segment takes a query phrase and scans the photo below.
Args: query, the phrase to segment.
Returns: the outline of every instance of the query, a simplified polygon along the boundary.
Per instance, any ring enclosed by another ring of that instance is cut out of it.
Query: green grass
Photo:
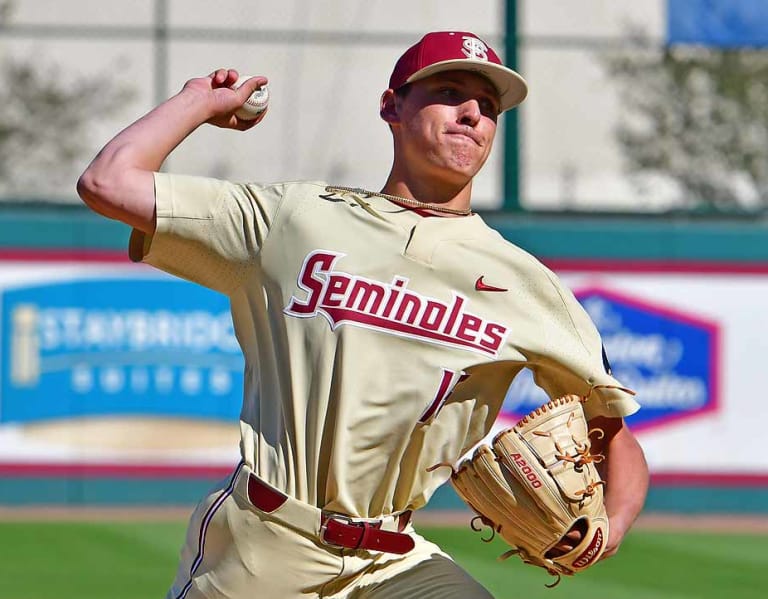
[[[175,574],[176,564],[186,525],[182,522],[96,522],[88,523],[66,522],[0,522],[0,598],[5,599],[150,599],[164,597]]]
[[[737,535],[633,531],[616,557],[601,563],[576,577],[564,579],[559,586],[550,590],[543,586],[552,580],[544,570],[524,565],[514,557],[502,563],[496,559],[506,548],[500,540],[484,543],[468,528],[423,528],[422,533],[439,544],[491,590],[498,599],[596,599],[756,599],[765,597],[768,590],[768,537],[759,535]],[[184,522],[0,522],[0,599],[150,599],[163,597],[173,577],[185,527]]]
[[[734,535],[700,533],[658,532],[647,530],[635,530],[628,536],[617,555],[574,577],[565,578],[552,590],[542,586],[554,580],[542,569],[527,566],[514,556],[501,563],[495,559],[506,550],[503,542],[497,539],[490,543],[484,543],[476,538],[469,540],[465,531],[454,529],[430,529],[426,535],[439,544],[486,586],[499,599],[565,598],[570,599],[755,599],[768,597],[768,537],[759,535]]]

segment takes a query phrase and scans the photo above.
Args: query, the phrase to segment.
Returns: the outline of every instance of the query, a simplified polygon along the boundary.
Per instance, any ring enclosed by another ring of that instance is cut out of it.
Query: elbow
[[[100,212],[99,207],[106,195],[105,185],[103,180],[95,173],[93,167],[89,167],[79,178],[77,182],[76,188],[78,195],[87,206],[96,212]]]
[[[110,219],[119,221],[148,233],[154,231],[155,217],[155,204],[153,172],[138,165],[134,156],[130,153],[111,150],[100,153],[81,175],[76,184],[76,190],[83,203],[96,213]]]
[[[117,187],[115,178],[106,173],[102,172],[97,168],[92,165],[87,168],[79,178],[76,185],[78,195],[86,206],[100,215],[112,218],[112,207],[117,196]]]

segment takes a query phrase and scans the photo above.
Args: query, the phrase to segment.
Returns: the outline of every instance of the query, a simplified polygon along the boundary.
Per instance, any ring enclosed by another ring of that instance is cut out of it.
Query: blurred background
[[[74,182],[108,138],[195,78],[222,66],[269,77],[272,95],[268,118],[248,134],[202,126],[169,157],[164,170],[247,181],[319,180],[380,190],[391,164],[390,134],[378,115],[378,99],[400,54],[429,30],[468,30],[487,40],[530,84],[526,103],[502,117],[494,154],[474,186],[474,207],[508,239],[541,258],[573,289],[601,330],[616,377],[637,391],[643,409],[628,421],[646,450],[653,481],[642,522],[684,522],[756,532],[768,528],[768,455],[761,449],[766,414],[764,358],[768,343],[768,2],[751,0],[579,0],[378,1],[238,0],[135,0],[126,3],[98,0],[0,0],[0,513],[15,518],[25,510],[188,507],[237,463],[242,360],[233,334],[226,298],[126,260],[127,227],[91,214],[78,200]],[[498,426],[510,423],[545,399],[528,376],[520,376],[511,387]],[[449,488],[440,490],[428,509],[436,514],[463,508]]]

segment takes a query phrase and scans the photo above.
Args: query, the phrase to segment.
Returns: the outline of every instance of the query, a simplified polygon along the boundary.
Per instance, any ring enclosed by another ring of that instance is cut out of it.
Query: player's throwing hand
[[[254,91],[266,85],[268,81],[267,77],[259,76],[250,78],[238,88],[232,89],[240,77],[237,70],[221,68],[215,71],[206,77],[202,77],[190,79],[184,86],[182,93],[193,93],[202,94],[206,96],[210,116],[204,122],[223,128],[247,130],[259,123],[264,117],[266,110],[253,119],[248,120],[239,118],[235,114],[243,105]]]

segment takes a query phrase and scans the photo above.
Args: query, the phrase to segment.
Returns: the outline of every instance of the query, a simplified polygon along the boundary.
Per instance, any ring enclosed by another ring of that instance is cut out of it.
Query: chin
[[[471,179],[479,172],[485,161],[471,160],[454,160],[447,168],[456,173],[457,176]]]
[[[456,187],[464,187],[471,182],[478,171],[478,169],[474,169],[461,168],[454,166],[445,166],[442,170],[442,179],[447,182]]]

